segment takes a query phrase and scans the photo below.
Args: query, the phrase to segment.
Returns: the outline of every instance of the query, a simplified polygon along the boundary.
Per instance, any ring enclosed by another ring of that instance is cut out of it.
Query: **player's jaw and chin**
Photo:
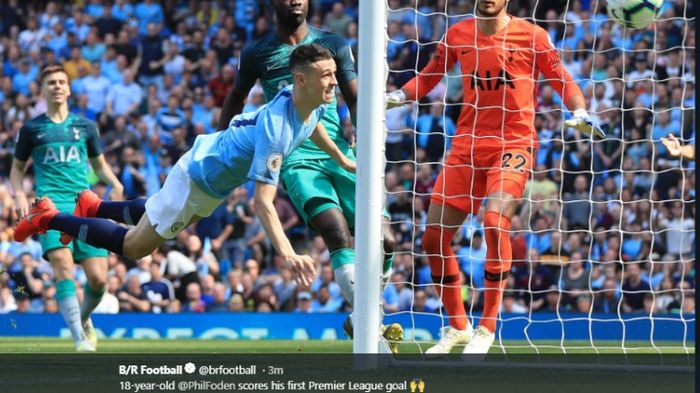
[[[483,17],[494,17],[499,16],[502,11],[504,10],[509,0],[478,0],[476,7],[477,15]]]
[[[308,0],[271,0],[277,19],[278,24],[294,29],[304,23],[308,14]]]

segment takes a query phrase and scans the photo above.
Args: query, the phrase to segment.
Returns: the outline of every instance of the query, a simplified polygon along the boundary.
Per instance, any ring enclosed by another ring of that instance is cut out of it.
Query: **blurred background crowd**
[[[548,32],[565,65],[584,92],[590,109],[609,137],[594,143],[562,125],[568,114],[546,80],[539,82],[536,123],[540,141],[535,170],[511,227],[514,262],[503,302],[503,312],[694,313],[695,237],[695,164],[670,157],[658,139],[670,133],[694,145],[695,129],[695,27],[692,1],[668,0],[655,27],[632,32],[609,21],[602,1],[539,2],[537,10],[526,0],[510,0],[509,11],[516,16],[533,19]],[[71,110],[98,123],[107,160],[124,185],[126,199],[148,196],[158,191],[172,165],[188,149],[197,135],[216,131],[220,108],[236,77],[240,49],[266,34],[274,24],[267,0],[154,1],[150,0],[7,1],[1,2],[0,39],[0,206],[0,312],[57,312],[51,269],[36,241],[12,242],[13,198],[8,179],[15,137],[25,121],[46,111],[35,77],[42,66],[62,63],[72,81]],[[213,215],[185,231],[148,257],[135,261],[110,255],[107,292],[96,312],[222,312],[259,311],[332,312],[348,309],[335,282],[324,241],[302,222],[282,190],[275,203],[286,232],[300,252],[305,250],[318,261],[318,277],[310,288],[298,289],[283,261],[274,254],[251,205],[251,184],[237,188]],[[421,103],[387,111],[387,206],[398,243],[393,275],[384,290],[384,312],[439,312],[440,305],[420,243],[432,186],[449,148],[462,101],[462,79],[456,66]],[[388,91],[401,86],[426,64],[447,27],[474,14],[473,0],[388,0]],[[468,310],[481,311],[485,248],[482,210],[465,222],[453,244],[464,276],[463,297]],[[338,33],[348,41],[357,57],[358,0],[310,0],[309,24]],[[349,141],[355,137],[348,110],[339,97],[339,110]],[[254,110],[265,102],[258,86],[249,94],[245,110]],[[106,195],[109,191],[91,175],[97,194]],[[78,265],[74,273],[80,288],[87,280]],[[23,184],[28,194],[34,188],[31,171]]]

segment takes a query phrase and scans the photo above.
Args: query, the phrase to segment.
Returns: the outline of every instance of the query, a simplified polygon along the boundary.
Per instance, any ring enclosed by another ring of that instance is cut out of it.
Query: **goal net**
[[[657,22],[642,30],[627,30],[607,17],[604,1],[589,0],[549,1],[510,0],[508,13],[545,28],[563,63],[586,96],[587,110],[607,133],[606,139],[596,140],[562,124],[572,116],[546,78],[537,80],[535,125],[540,146],[533,154],[533,170],[513,218],[510,234],[514,259],[498,316],[493,353],[539,352],[574,353],[694,352],[695,310],[695,168],[694,161],[671,156],[659,139],[671,133],[684,144],[695,144],[695,21],[692,1],[666,0]],[[444,163],[453,142],[464,89],[488,88],[488,77],[473,75],[473,86],[464,86],[459,62],[422,101],[386,111],[386,205],[397,242],[393,275],[383,293],[383,320],[403,323],[407,342],[424,350],[437,340],[440,328],[450,325],[422,245],[428,206],[438,173],[448,164]],[[416,75],[430,59],[447,28],[474,15],[474,0],[387,0],[387,91],[395,90]],[[459,227],[452,245],[460,267],[462,299],[473,327],[479,323],[484,302],[484,269],[486,250],[482,206]]]

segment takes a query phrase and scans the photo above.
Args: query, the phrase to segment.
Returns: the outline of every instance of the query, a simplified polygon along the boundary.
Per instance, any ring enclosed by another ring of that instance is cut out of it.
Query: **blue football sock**
[[[110,219],[115,221],[124,223],[128,225],[136,225],[145,212],[145,204],[147,199],[142,198],[126,201],[103,201],[100,205],[97,213],[97,217]]]
[[[99,248],[103,248],[123,256],[123,246],[125,237],[128,229],[110,220],[99,218],[83,218],[64,213],[59,213],[49,222],[49,228],[66,233],[79,240]]]

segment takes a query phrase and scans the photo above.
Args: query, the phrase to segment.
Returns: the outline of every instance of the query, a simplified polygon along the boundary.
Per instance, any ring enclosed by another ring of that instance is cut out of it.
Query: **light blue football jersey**
[[[326,110],[327,105],[321,105],[313,111],[308,122],[304,123],[299,117],[292,99],[292,84],[283,89],[269,102],[254,112],[240,114],[232,119],[227,129],[215,133],[197,136],[190,153],[190,161],[188,165],[188,173],[192,181],[206,193],[215,198],[225,199],[233,189],[250,179],[274,185],[278,183],[281,166],[288,155],[310,137]]]

